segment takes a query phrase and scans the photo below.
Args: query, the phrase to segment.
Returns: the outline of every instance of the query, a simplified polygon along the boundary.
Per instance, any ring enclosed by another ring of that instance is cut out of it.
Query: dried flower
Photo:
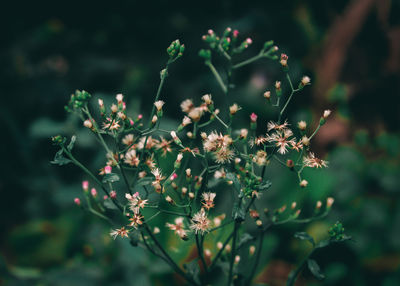
[[[113,237],[114,241],[117,237],[118,236],[124,237],[128,237],[129,230],[125,229],[125,227],[121,227],[120,229],[116,229],[111,231],[110,234]]]
[[[233,105],[229,107],[230,113],[232,115],[236,114],[237,111],[241,109],[235,102]]]
[[[327,164],[328,162],[321,159],[315,157],[314,153],[310,152],[307,157],[304,157],[303,160],[304,165],[308,167],[314,168],[318,168],[327,167]]]
[[[212,222],[208,219],[206,214],[204,208],[201,208],[199,212],[194,215],[192,219],[192,223],[190,226],[191,229],[195,231],[195,234],[201,233],[202,235],[209,230],[211,223]]]
[[[174,219],[174,224],[168,223],[166,223],[166,225],[169,229],[174,231],[175,235],[176,234],[182,239],[186,240],[187,238],[186,229],[185,231],[183,220],[184,222],[184,218],[182,217],[178,217]]]
[[[209,105],[213,104],[212,99],[210,94],[205,94],[204,96],[203,94],[202,100],[208,105]]]
[[[303,179],[300,183],[300,187],[304,188],[307,187],[308,183],[308,181]]]
[[[165,103],[165,102],[161,100],[157,100],[159,101],[154,102],[154,106],[156,107],[157,111],[161,111],[163,106]]]
[[[208,211],[211,207],[212,209],[215,205],[214,206],[214,201],[216,194],[217,193],[206,192],[208,193],[202,193],[202,197],[203,201],[202,203],[203,207],[207,209]]]
[[[299,120],[298,125],[299,130],[304,131],[306,129],[307,125],[308,124],[304,121],[300,121]]]
[[[194,105],[192,101],[193,100],[187,99],[186,100],[182,102],[180,106],[183,112],[188,113],[193,109]]]
[[[267,136],[267,141],[270,142],[275,142],[276,146],[279,147],[278,152],[281,154],[285,154],[287,151],[287,147],[288,147],[290,143],[291,145],[295,144],[295,143],[294,139],[289,139],[292,135],[293,137],[293,132],[289,129],[284,129]]]

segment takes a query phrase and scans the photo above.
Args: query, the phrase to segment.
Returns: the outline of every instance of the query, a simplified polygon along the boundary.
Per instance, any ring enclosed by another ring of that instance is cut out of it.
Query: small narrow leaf
[[[316,261],[312,259],[308,259],[307,261],[308,267],[312,274],[319,280],[321,280],[325,278],[325,275],[322,273],[320,268]]]
[[[254,237],[248,233],[244,233],[240,238],[238,242],[238,247],[240,247],[253,239]]]
[[[188,275],[193,278],[193,279],[195,282],[200,283],[199,274],[200,274],[200,270],[199,265],[196,259],[194,259],[194,260],[188,263],[183,265],[186,270]]]
[[[327,239],[328,240],[323,240],[316,244],[315,248],[323,248],[327,246],[331,243],[331,241]]]
[[[271,181],[267,180],[268,181],[264,181],[258,186],[258,190],[260,191],[264,191],[270,188],[272,184]]]
[[[65,165],[73,161],[63,156],[63,151],[61,148],[55,155],[54,160],[49,163],[55,164],[60,166]]]
[[[245,211],[245,207],[243,203],[239,205],[239,202],[235,202],[233,206],[232,213],[232,218],[236,221],[244,221],[245,219],[246,214]]]
[[[104,183],[112,183],[118,181],[119,181],[119,176],[117,174],[113,173],[108,173],[110,174],[105,174],[102,181]]]
[[[71,140],[67,147],[67,148],[70,152],[73,148],[76,140],[76,136],[74,134],[71,138]]]
[[[111,199],[106,199],[103,204],[104,204],[104,206],[108,209],[114,210],[118,209],[114,203],[113,203]]]
[[[313,238],[308,234],[305,232],[296,232],[294,236],[294,237],[302,240],[306,240],[310,242],[313,246],[315,246],[315,242]]]

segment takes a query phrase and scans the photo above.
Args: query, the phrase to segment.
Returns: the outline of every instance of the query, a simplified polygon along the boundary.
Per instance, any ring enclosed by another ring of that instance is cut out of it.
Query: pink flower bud
[[[97,192],[95,188],[92,188],[91,190],[91,194],[93,197],[97,197]]]
[[[79,206],[81,203],[80,199],[79,198],[75,198],[74,201],[75,204]]]
[[[250,116],[251,123],[252,121],[254,124],[257,120],[258,116],[253,112]]]
[[[104,200],[107,200],[108,198],[107,194],[106,196],[105,194],[103,197]]]
[[[126,103],[124,102],[122,102],[123,110],[127,109],[126,108]]]
[[[234,30],[233,32],[233,36],[236,38],[238,36],[239,32],[238,30]]]
[[[248,44],[252,44],[252,39],[251,38],[247,38],[246,41]]]
[[[214,32],[212,29],[209,29],[208,32],[208,34],[212,35]]]
[[[111,191],[110,194],[111,199],[116,199],[117,198],[117,194],[116,191]]]
[[[89,186],[89,182],[87,181],[83,181],[82,184],[82,188],[84,191],[88,191]]]
[[[131,126],[135,125],[134,124],[134,122],[131,118],[129,121]]]
[[[178,176],[176,173],[173,173],[170,178],[171,181],[176,179]]]
[[[140,115],[139,113],[138,118],[140,121],[143,117],[143,115],[141,114]]]
[[[105,166],[104,169],[105,174],[110,174],[112,171],[112,167],[110,166]]]

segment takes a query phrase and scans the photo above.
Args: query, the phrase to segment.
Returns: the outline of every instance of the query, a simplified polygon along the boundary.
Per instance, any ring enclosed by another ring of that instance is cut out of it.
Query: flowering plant
[[[264,235],[270,227],[287,223],[306,223],[326,217],[333,203],[333,198],[327,198],[326,203],[318,201],[311,217],[301,218],[301,207],[294,201],[289,208],[280,205],[274,210],[263,209],[260,213],[258,202],[259,197],[270,189],[272,183],[268,177],[268,167],[271,160],[275,160],[297,175],[300,188],[306,188],[308,183],[302,174],[305,168],[324,168],[329,164],[310,151],[310,142],[318,131],[325,123],[330,113],[329,109],[324,111],[314,131],[308,136],[306,121],[297,122],[297,130],[291,130],[285,112],[293,96],[310,84],[310,78],[305,75],[295,87],[289,74],[288,55],[277,55],[278,49],[271,40],[265,43],[258,55],[236,64],[236,56],[246,50],[252,43],[250,37],[240,43],[238,31],[227,28],[220,37],[212,30],[202,37],[208,47],[198,53],[217,80],[225,99],[225,106],[220,109],[216,107],[211,94],[203,95],[198,106],[192,99],[187,99],[180,104],[183,114],[182,122],[172,131],[159,128],[165,102],[160,99],[170,66],[183,55],[185,48],[177,39],[167,49],[169,58],[165,67],[160,74],[161,79],[147,124],[140,113],[133,117],[127,113],[123,94],[117,94],[115,103],[107,107],[102,99],[98,99],[98,112],[94,113],[89,109],[90,94],[85,91],[75,91],[66,107],[66,111],[76,113],[82,120],[85,127],[96,136],[105,153],[105,162],[97,175],[91,171],[72,154],[76,136],[69,141],[61,135],[52,138],[54,144],[60,147],[52,163],[60,165],[72,163],[79,167],[89,178],[81,184],[86,205],[79,198],[75,198],[75,203],[113,225],[110,235],[115,239],[119,237],[128,239],[133,246],[143,247],[166,262],[188,283],[194,285],[203,285],[215,282],[215,274],[223,272],[226,285],[248,285],[252,283],[262,252]],[[254,113],[249,114],[249,127],[238,129],[234,127],[235,116],[242,108],[236,103],[229,103],[228,93],[234,87],[231,83],[232,74],[241,67],[264,58],[279,62],[285,73],[290,88],[288,96],[284,96],[280,81],[275,82],[273,92],[267,90],[263,95],[267,102],[279,110],[279,116],[276,121],[270,121],[258,129],[258,116]],[[305,233],[295,233],[297,238],[308,240],[314,246],[313,250],[303,263],[289,275],[288,284],[292,286],[305,263],[317,278],[323,278],[317,263],[308,257],[317,249],[332,243],[350,239],[343,232],[342,226],[338,224],[331,229],[329,239],[316,244],[311,236]],[[172,231],[179,243],[193,246],[196,250],[193,258],[182,266],[173,257],[169,248],[156,236],[163,231]],[[253,266],[251,273],[242,273],[238,266],[245,246],[250,250],[245,257]],[[212,63],[212,54],[223,58],[227,72],[224,78]],[[227,191],[233,199],[226,213],[218,213],[218,204],[226,204],[221,199],[227,196]],[[165,216],[168,222],[164,225],[152,225],[157,216]],[[215,192],[218,185],[223,185],[226,190],[222,192]],[[100,198],[96,188],[100,188],[105,194]],[[255,231],[249,231],[247,227],[253,223]],[[175,159],[172,164],[169,159],[172,155]],[[205,244],[214,246],[206,249]],[[261,129],[261,135],[256,132]]]

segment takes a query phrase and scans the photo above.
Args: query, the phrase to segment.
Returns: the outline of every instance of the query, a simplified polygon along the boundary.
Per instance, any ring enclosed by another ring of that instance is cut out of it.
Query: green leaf
[[[248,233],[244,233],[240,238],[238,242],[238,247],[240,247],[246,243],[252,240],[254,237]]]
[[[68,151],[71,151],[73,148],[76,140],[76,136],[74,134],[71,138],[71,140],[67,147]]]
[[[119,176],[117,174],[113,173],[108,173],[110,174],[105,174],[102,181],[104,183],[112,183],[118,181],[119,181]]]
[[[315,247],[316,248],[323,248],[329,245],[331,242],[330,240],[323,240],[319,242]]]
[[[268,181],[264,181],[258,186],[258,190],[260,191],[264,191],[270,188],[272,184],[271,181],[267,180]]]
[[[61,148],[55,155],[54,160],[49,163],[54,164],[55,164],[60,166],[65,165],[73,161],[63,156],[63,151]]]
[[[315,246],[315,242],[313,238],[314,237],[312,237],[308,234],[305,232],[296,232],[294,235],[294,237],[302,240],[306,240],[310,242],[313,246]]]
[[[232,218],[236,221],[244,221],[245,219],[246,214],[245,211],[245,207],[243,203],[239,204],[239,203],[240,200],[234,203],[232,211]]]
[[[188,275],[192,277],[194,281],[200,284],[200,282],[199,276],[200,270],[199,265],[196,258],[189,263],[183,265],[183,266],[186,270]]]
[[[319,280],[321,280],[325,278],[325,275],[322,273],[320,268],[316,261],[312,259],[308,259],[307,261],[308,267],[312,274]]]
[[[117,208],[115,204],[113,203],[111,199],[106,199],[103,204],[104,204],[104,205],[107,209],[116,210]]]

